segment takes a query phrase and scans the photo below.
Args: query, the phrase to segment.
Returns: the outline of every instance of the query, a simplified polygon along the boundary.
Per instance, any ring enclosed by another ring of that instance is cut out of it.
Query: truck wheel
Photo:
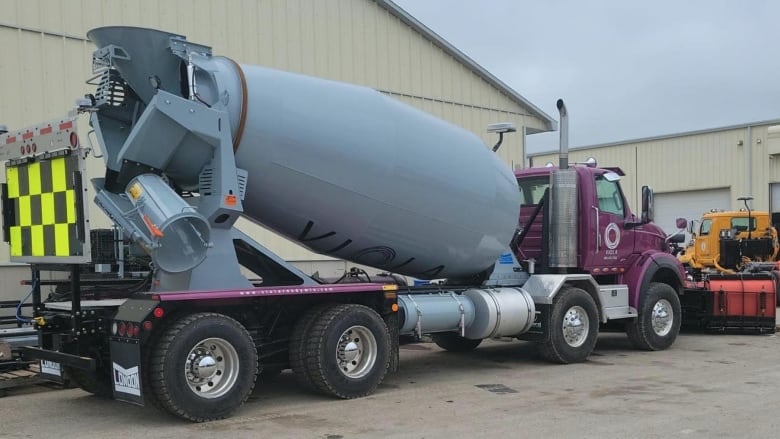
[[[172,414],[188,420],[199,422],[225,418],[230,415],[248,398],[254,387],[258,371],[258,364],[256,347],[249,333],[240,323],[229,317],[214,313],[197,313],[182,317],[163,332],[159,340],[153,347],[149,360],[151,381],[150,386],[160,405]]]
[[[351,304],[338,304],[325,309],[315,320],[304,341],[306,350],[303,366],[305,373],[319,392],[345,399],[357,398],[371,394],[382,381],[388,369],[391,355],[389,330],[380,316],[373,310],[363,305]]]
[[[307,351],[307,342],[310,337],[310,330],[319,317],[326,309],[333,305],[317,305],[307,310],[299,319],[296,323],[291,333],[289,347],[289,357],[290,365],[299,384],[306,389],[312,391],[316,391],[316,387],[305,366]]]
[[[454,332],[444,332],[440,333],[435,333],[431,335],[433,342],[441,348],[450,352],[469,352],[477,348],[481,344],[482,340],[477,338],[477,340],[465,338]]]
[[[552,306],[549,333],[547,338],[540,346],[540,355],[548,361],[565,364],[585,361],[593,351],[597,340],[599,325],[597,308],[594,300],[588,293],[579,288],[568,287],[561,291],[555,298]]]
[[[674,343],[679,332],[681,321],[681,307],[678,295],[670,285],[663,283],[651,283],[645,294],[641,297],[638,316],[634,321],[627,324],[626,329],[627,335],[634,346],[639,349],[653,351],[666,349]]]

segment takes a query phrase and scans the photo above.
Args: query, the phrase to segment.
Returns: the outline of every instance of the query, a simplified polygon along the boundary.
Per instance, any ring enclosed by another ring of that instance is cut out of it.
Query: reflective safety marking
[[[33,225],[31,228],[31,240],[32,256],[45,256],[44,230],[42,225]]]
[[[78,209],[83,208],[75,204],[77,199],[73,179],[79,165],[79,157],[74,155],[67,155],[6,167],[9,200],[13,205],[15,223],[9,225],[10,251],[12,258],[63,257],[83,256],[85,246],[77,238]]]
[[[42,213],[41,223],[44,225],[50,225],[55,224],[55,211],[54,194],[50,192],[48,193],[41,193],[41,215]]]
[[[54,224],[55,232],[55,256],[69,256],[70,254],[69,224]]]
[[[67,188],[66,163],[64,158],[60,158],[52,160],[51,164],[52,180],[52,191],[55,192],[65,191]]]
[[[74,190],[66,190],[66,206],[67,212],[66,219],[67,223],[76,223],[75,198],[75,194]]]
[[[10,226],[10,252],[11,256],[22,256],[22,235],[20,226]]]
[[[8,195],[9,199],[19,197],[18,169],[17,167],[8,167],[6,170],[6,176],[8,188]]]
[[[19,220],[19,225],[24,227],[25,226],[32,226],[31,215],[32,217],[31,207],[30,196],[22,196],[18,198],[19,202],[19,211],[20,215]]]
[[[41,181],[40,166],[40,162],[33,162],[28,165],[28,180],[29,184],[28,195],[37,195],[41,193]]]

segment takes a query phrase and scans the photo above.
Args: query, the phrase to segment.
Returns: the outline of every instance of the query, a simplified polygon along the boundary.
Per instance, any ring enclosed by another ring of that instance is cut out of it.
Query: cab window
[[[699,236],[708,236],[710,232],[712,221],[711,219],[706,219],[701,222]]]
[[[607,181],[601,174],[596,177],[596,191],[598,199],[598,206],[600,211],[620,215],[624,215],[624,210],[623,201],[619,186],[616,181]]]
[[[748,231],[748,217],[741,217],[739,218],[731,218],[731,228],[736,230],[740,232]],[[755,217],[750,217],[750,231],[755,231],[757,226]]]
[[[545,191],[549,186],[549,176],[541,176],[537,177],[526,177],[518,180],[521,203],[523,205],[536,205],[540,203]]]

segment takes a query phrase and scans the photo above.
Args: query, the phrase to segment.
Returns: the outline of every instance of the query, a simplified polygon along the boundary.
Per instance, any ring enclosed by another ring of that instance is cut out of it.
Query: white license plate
[[[60,377],[62,376],[62,368],[60,363],[48,360],[41,360],[40,364],[40,368],[41,374],[50,375]]]

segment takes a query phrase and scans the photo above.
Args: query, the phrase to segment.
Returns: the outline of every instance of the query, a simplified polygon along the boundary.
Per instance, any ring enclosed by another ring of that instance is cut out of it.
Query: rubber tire
[[[289,349],[289,358],[290,366],[299,384],[305,389],[311,391],[316,391],[316,386],[305,365],[307,342],[312,327],[323,312],[333,305],[316,305],[303,313],[294,326],[290,336]]]
[[[153,346],[149,360],[150,370],[150,387],[161,407],[176,416],[192,421],[201,422],[225,418],[229,416],[245,402],[254,388],[258,372],[258,363],[256,347],[248,331],[237,321],[227,316],[215,313],[196,313],[184,316],[170,325],[162,334],[157,343]],[[212,337],[218,337],[231,344],[236,351],[239,364],[238,377],[232,388],[223,396],[211,399],[203,398],[193,393],[188,386],[184,373],[186,356],[193,347],[201,341]]]
[[[389,330],[383,319],[372,309],[362,305],[352,304],[331,305],[315,318],[304,339],[305,351],[303,362],[304,372],[318,392],[344,399],[363,397],[373,393],[382,381],[388,370],[391,357],[391,347]],[[374,365],[365,376],[358,378],[347,377],[340,369],[336,359],[336,352],[340,337],[349,327],[361,325],[371,332],[375,339],[377,351]]]
[[[563,364],[577,363],[587,360],[594,348],[598,337],[599,325],[597,306],[593,298],[586,292],[580,288],[566,287],[557,294],[553,301],[551,315],[549,333],[547,339],[539,344],[539,352],[543,359],[551,362]],[[583,344],[573,348],[565,341],[562,327],[564,318],[569,309],[578,306],[584,309],[589,320],[588,334]]]
[[[434,343],[441,348],[449,352],[469,352],[474,350],[481,344],[482,340],[477,338],[477,340],[465,338],[454,332],[443,332],[431,334],[431,337]]]
[[[680,300],[674,288],[667,284],[654,282],[650,284],[646,292],[640,298],[638,317],[626,325],[626,332],[632,344],[638,349],[649,351],[655,351],[667,349],[675,342],[680,329],[682,317]],[[659,336],[653,329],[651,319],[653,307],[660,299],[666,299],[673,307],[673,327],[666,336]]]
[[[113,396],[113,388],[110,374],[96,375],[81,369],[69,367],[64,367],[66,373],[70,378],[70,380],[83,390],[96,396],[103,398],[109,398]]]

